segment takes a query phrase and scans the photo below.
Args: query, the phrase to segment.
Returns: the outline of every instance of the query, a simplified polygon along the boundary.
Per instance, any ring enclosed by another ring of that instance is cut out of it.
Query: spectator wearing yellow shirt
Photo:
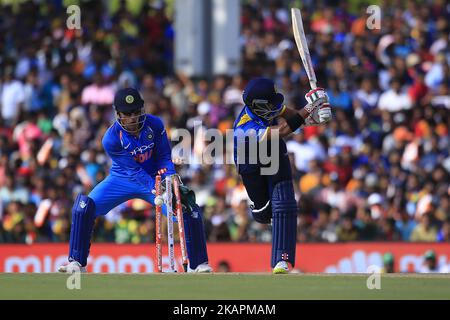
[[[359,235],[358,229],[355,227],[353,219],[351,213],[348,213],[344,215],[342,224],[337,227],[337,232],[336,232],[338,240],[339,241],[355,241],[358,239]]]
[[[432,224],[432,214],[431,212],[427,212],[422,215],[420,219],[420,223],[415,227],[411,235],[411,236],[410,240],[414,242],[435,242],[437,238],[437,234],[438,232],[437,228],[433,225]]]
[[[310,171],[302,176],[299,181],[299,186],[301,194],[306,194],[312,192],[317,191],[324,185],[329,183],[329,179],[326,175],[325,177],[324,174],[320,167],[318,160],[311,160],[309,163]]]

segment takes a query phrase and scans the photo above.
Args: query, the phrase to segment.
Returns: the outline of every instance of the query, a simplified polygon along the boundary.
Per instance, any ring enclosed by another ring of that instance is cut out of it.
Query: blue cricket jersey
[[[277,118],[269,122],[255,115],[248,106],[245,106],[236,119],[233,126],[234,132],[234,161],[237,167],[239,174],[258,173],[261,167],[263,166],[258,159],[258,154],[254,155],[254,160],[256,157],[256,162],[251,160],[251,148],[250,143],[256,142],[256,148],[259,148],[259,142],[265,139],[269,129],[269,127],[277,124]],[[281,155],[287,152],[285,142],[280,138],[280,146],[279,151]],[[241,153],[241,157],[238,159],[238,148]],[[270,143],[268,143],[267,146],[270,154]],[[251,136],[255,136],[252,141]],[[244,157],[242,157],[243,152]]]
[[[167,168],[167,172],[163,176],[176,173],[171,157],[171,149],[167,135],[162,121],[157,117],[147,113],[143,128],[137,137],[125,131],[116,121],[106,132],[102,140],[103,147],[112,160],[110,175],[131,178],[147,186],[153,181],[159,169]]]
[[[249,135],[255,135],[255,141],[261,141],[267,133],[270,124],[253,114],[249,108],[245,106],[236,119],[233,126],[234,132],[234,161],[240,174],[254,172],[258,170],[260,166],[256,162],[256,164],[251,163],[249,151],[251,149],[249,146],[250,141]],[[239,146],[246,149],[241,149],[241,152],[245,152],[245,157],[238,159],[238,152],[239,142],[243,142],[243,144]]]

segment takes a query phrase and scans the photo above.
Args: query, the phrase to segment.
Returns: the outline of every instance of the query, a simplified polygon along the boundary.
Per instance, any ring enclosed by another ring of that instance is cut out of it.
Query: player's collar
[[[251,119],[257,123],[263,125],[263,126],[267,126],[270,124],[267,121],[259,117],[253,113],[247,105],[245,107],[245,112]]]

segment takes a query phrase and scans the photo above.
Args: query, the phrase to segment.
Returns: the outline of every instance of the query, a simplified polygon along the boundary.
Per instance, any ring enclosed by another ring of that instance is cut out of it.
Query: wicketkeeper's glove
[[[160,190],[161,194],[160,195],[156,195],[156,191],[155,189],[152,190],[152,194],[156,196],[154,202],[156,206],[161,206],[167,201],[166,184],[166,179],[174,177],[176,179],[178,179],[179,185],[182,186],[183,184],[181,180],[181,177],[177,174],[173,174],[175,175],[171,175],[164,177],[165,178],[161,180]],[[158,169],[158,174],[163,174],[168,170],[166,169],[160,169],[159,171]],[[174,193],[172,189],[172,198],[173,196],[172,203],[174,204],[175,202]]]
[[[180,185],[181,200],[183,208],[184,209],[191,215],[195,218],[196,218],[198,214],[200,209],[198,205],[196,203],[196,197],[194,191],[190,189],[190,188],[184,185]]]
[[[173,177],[179,180],[180,193],[182,206],[184,211],[185,209],[189,214],[194,215],[198,212],[199,208],[196,202],[195,192],[185,185],[183,183],[180,176],[176,173]],[[161,181],[161,195],[155,197],[154,201],[156,206],[162,206],[165,201],[167,196],[166,191],[166,185],[165,179]],[[172,203],[174,206],[176,202],[175,199],[175,195],[172,189]],[[156,190],[153,188],[152,193],[156,195]]]

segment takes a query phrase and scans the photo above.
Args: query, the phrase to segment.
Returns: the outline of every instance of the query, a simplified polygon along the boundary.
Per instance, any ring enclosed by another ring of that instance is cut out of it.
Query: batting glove
[[[332,118],[332,112],[331,107],[329,103],[324,103],[317,107],[313,110],[313,111],[305,120],[305,126],[318,126],[325,123],[329,122]]]
[[[323,88],[318,88],[310,90],[307,94],[306,92],[305,98],[309,104],[314,104],[316,101],[321,100],[326,101],[324,102],[329,102],[329,98],[327,94]]]
[[[329,98],[327,94],[323,88],[317,88],[309,91],[305,96],[305,97],[309,104],[304,108],[311,114],[305,120],[304,126],[317,126],[329,122],[332,118],[332,112],[331,107],[329,103]]]

